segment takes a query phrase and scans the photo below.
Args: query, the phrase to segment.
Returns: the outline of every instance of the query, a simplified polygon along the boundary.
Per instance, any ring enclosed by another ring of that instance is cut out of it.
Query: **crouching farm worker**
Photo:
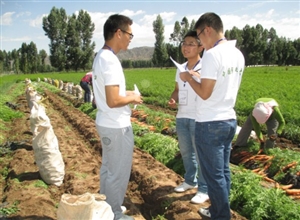
[[[255,101],[254,108],[243,125],[241,130],[239,133],[236,141],[234,147],[247,146],[248,139],[252,130],[254,130],[262,148],[270,149],[274,147],[276,138],[277,138],[277,134],[281,134],[285,126],[285,121],[279,108],[279,106],[276,100],[272,98],[260,98]],[[267,137],[266,142],[261,130],[261,125],[266,123],[267,131]]]

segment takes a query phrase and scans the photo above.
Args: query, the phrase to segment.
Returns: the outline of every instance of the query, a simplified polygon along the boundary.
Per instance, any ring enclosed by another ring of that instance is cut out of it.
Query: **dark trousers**
[[[88,83],[86,82],[81,81],[80,84],[81,88],[85,91],[84,96],[84,102],[91,102],[91,90]]]

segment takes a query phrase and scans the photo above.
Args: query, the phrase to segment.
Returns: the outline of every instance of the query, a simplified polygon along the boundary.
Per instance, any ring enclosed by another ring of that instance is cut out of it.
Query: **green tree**
[[[300,65],[300,38],[297,39],[293,41],[293,45],[295,49],[297,52],[296,56],[295,54],[294,64],[292,65]]]
[[[11,54],[13,62],[13,66],[12,69],[13,67],[13,72],[17,74],[21,73],[20,72],[19,65],[20,67],[20,62],[19,51],[15,49],[14,49]]]
[[[42,49],[43,50],[40,50],[38,55],[39,59],[39,72],[46,72],[46,63],[45,61],[47,57],[47,53],[46,51]]]
[[[31,42],[30,43],[27,47],[27,57],[28,69],[29,73],[37,73],[39,60],[38,59],[38,55],[37,48],[35,44],[36,43]]]
[[[3,73],[4,71],[4,58],[5,56],[3,51],[1,49],[0,51],[0,73]]]
[[[84,70],[90,70],[92,66],[92,64],[94,57],[95,42],[92,42],[93,33],[95,29],[95,25],[93,24],[90,16],[86,11],[80,10],[79,13],[77,20],[78,25],[78,29],[80,37],[80,48],[82,53],[81,54],[81,63],[80,61],[81,66],[80,67]]]
[[[69,17],[67,29],[67,33],[65,41],[66,45],[67,61],[66,66],[66,70],[69,70],[73,69],[77,71],[80,67],[81,58],[82,56],[82,52],[80,48],[80,31],[78,30],[80,27],[79,21],[78,23],[77,20],[75,13],[73,15]]]
[[[164,41],[164,27],[162,19],[160,15],[158,15],[156,19],[153,23],[153,30],[155,34],[155,39],[156,39],[154,51],[152,60],[154,65],[158,67],[162,67],[165,66],[165,65],[167,58],[168,60],[166,47]]]
[[[43,17],[43,30],[47,33],[45,34],[50,40],[50,57],[51,65],[61,71],[65,69],[67,59],[66,50],[66,45],[65,41],[67,33],[67,22],[68,20],[66,12],[63,8],[59,9],[53,7],[50,12],[51,13],[47,16]]]
[[[264,52],[264,58],[265,64],[269,65],[272,64],[276,64],[278,60],[278,58],[276,50],[276,46],[278,39],[276,32],[274,28],[271,28],[269,31],[268,35],[267,46],[266,50]]]
[[[27,56],[28,58],[27,49],[27,45],[26,43],[22,43],[20,51],[20,69],[24,74],[29,73],[29,66]]]

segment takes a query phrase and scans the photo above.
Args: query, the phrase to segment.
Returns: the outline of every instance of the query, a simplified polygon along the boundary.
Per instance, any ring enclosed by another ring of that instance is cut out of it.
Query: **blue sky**
[[[169,42],[170,33],[172,32],[176,21],[181,21],[184,16],[191,22],[194,18],[195,22],[204,12],[214,12],[220,15],[224,25],[224,30],[229,30],[235,26],[242,30],[246,25],[255,26],[258,24],[269,30],[272,26],[279,37],[285,37],[293,40],[300,37],[300,0],[286,1],[253,1],[247,0],[242,1],[226,0],[212,1],[197,0],[180,0],[154,0],[150,1],[140,0],[101,0],[40,0],[1,0],[1,28],[0,49],[8,51],[15,49],[19,49],[24,42],[28,44],[32,41],[36,44],[38,50],[44,49],[49,55],[49,45],[50,41],[42,27],[42,17],[48,15],[53,7],[66,9],[67,15],[77,14],[80,9],[87,11],[90,15],[95,26],[95,30],[93,36],[93,40],[96,44],[96,52],[104,45],[102,28],[105,21],[111,14],[118,13],[126,15],[133,19],[133,23],[132,28],[134,36],[129,48],[144,46],[154,47],[155,39],[152,24],[159,13],[163,19],[163,23],[165,27],[165,42]]]

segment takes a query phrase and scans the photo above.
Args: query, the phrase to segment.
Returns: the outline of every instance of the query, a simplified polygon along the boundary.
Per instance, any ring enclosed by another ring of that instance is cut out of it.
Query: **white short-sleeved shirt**
[[[112,51],[101,48],[94,60],[93,67],[93,89],[95,97],[95,101],[97,105],[96,124],[100,126],[112,128],[121,128],[131,126],[130,115],[131,117],[131,110],[128,105],[121,107],[111,108],[107,105],[106,100],[105,86],[114,85],[119,85],[119,95],[126,97],[126,86],[125,79],[122,67],[120,62],[116,55]]]
[[[178,90],[179,88],[178,95],[178,109],[176,117],[179,118],[186,118],[195,119],[196,115],[196,101],[197,95],[188,82],[185,82],[180,79],[180,70],[177,69],[175,80],[178,84]],[[203,61],[199,60],[201,61],[192,69],[196,70],[200,69]],[[187,64],[187,62],[186,62],[181,65],[188,71]],[[200,79],[194,76],[193,77],[194,79],[199,82],[201,80]],[[200,70],[198,71],[200,74]]]
[[[203,100],[198,95],[197,102],[197,108],[196,121],[201,122],[225,120],[232,119],[236,119],[236,114],[234,108],[238,91],[239,89],[245,64],[244,55],[236,48],[234,43],[230,42],[226,42],[218,45],[205,52],[205,54],[202,59],[202,66],[200,79],[212,79],[216,81],[213,91],[211,95],[207,100]]]

